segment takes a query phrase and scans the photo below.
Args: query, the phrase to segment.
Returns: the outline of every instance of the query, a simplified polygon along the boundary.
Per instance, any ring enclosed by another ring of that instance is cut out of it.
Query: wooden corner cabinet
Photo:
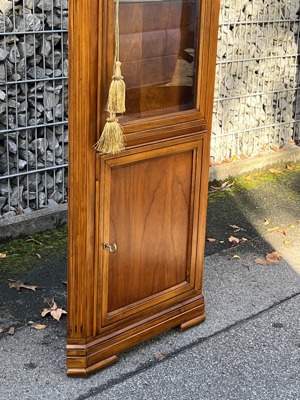
[[[204,321],[205,313],[202,285],[212,108],[219,9],[219,0],[120,0],[119,18],[120,34],[120,56],[126,89],[126,111],[119,119],[126,136],[126,150],[114,155],[96,153],[93,147],[103,128],[107,116],[105,109],[114,60],[114,2],[110,0],[77,0],[70,3],[69,153],[69,243],[68,300],[67,374],[81,376],[98,370],[116,361],[118,353],[125,349],[173,327],[184,329]]]

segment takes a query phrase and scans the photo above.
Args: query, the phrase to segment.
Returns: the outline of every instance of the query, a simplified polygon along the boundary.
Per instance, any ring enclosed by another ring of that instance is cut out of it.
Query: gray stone
[[[25,168],[27,164],[27,161],[20,159],[18,159],[18,169],[21,170]]]
[[[23,194],[23,198],[25,201],[32,200],[36,199],[36,192],[34,191],[24,191]]]
[[[57,203],[61,203],[63,199],[63,197],[62,193],[61,193],[57,190],[56,189],[52,195],[51,194],[51,199],[55,201]]]
[[[5,67],[3,63],[0,63],[0,83],[5,83],[6,80]]]
[[[9,184],[7,183],[0,183],[0,195],[4,197],[8,197],[8,195],[12,193],[12,190]]]
[[[54,180],[47,172],[43,175],[42,180],[42,181],[45,187],[47,187],[47,189],[52,189],[54,186]]]
[[[34,152],[35,152],[39,155],[44,155],[48,146],[48,142],[47,139],[43,138],[39,138],[34,140],[30,143],[30,149]]]
[[[39,201],[39,206],[43,206],[46,205],[47,199],[47,197],[45,193],[41,192],[40,191],[38,199]]]
[[[27,58],[33,56],[35,52],[35,50],[34,46],[27,42],[19,42],[18,45],[17,45],[20,56],[20,57],[25,58]]]
[[[19,152],[20,157],[26,161],[27,161],[28,165],[32,167],[36,166],[35,165],[36,158],[34,153],[32,151],[28,150],[26,150],[20,149]]]
[[[37,5],[37,7],[39,7],[43,12],[46,11],[52,11],[53,9],[53,0],[40,0]]]
[[[7,211],[9,212],[5,212],[2,216],[3,219],[6,219],[11,218],[16,216],[16,212],[14,211]]]
[[[0,210],[2,210],[2,208],[3,208],[7,201],[7,197],[0,196]]]
[[[42,45],[40,49],[40,54],[45,55],[43,56],[47,57],[51,54],[52,50],[52,46],[50,41],[46,40],[44,40]]]
[[[4,61],[8,55],[10,53],[5,50],[1,48],[0,49],[0,61]]]
[[[10,204],[13,206],[17,206],[22,200],[22,196],[24,188],[25,187],[21,185],[13,188],[10,199]]]
[[[2,90],[0,88],[0,100],[3,100],[1,101],[6,100],[6,93]]]
[[[59,142],[56,137],[53,131],[48,128],[47,128],[46,132],[46,136],[48,141],[48,146],[50,150],[56,150],[60,147]]]
[[[57,207],[59,204],[54,200],[50,198],[49,200],[48,198],[48,206],[51,207]]]
[[[14,141],[10,140],[8,140],[7,143],[9,152],[13,154],[17,154],[18,149],[17,145]]]
[[[38,66],[34,67],[29,68],[27,72],[30,77],[36,79],[40,79],[45,78],[45,74],[44,69]]]

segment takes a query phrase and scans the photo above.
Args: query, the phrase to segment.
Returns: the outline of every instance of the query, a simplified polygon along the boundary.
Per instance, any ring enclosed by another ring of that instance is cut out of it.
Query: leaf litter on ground
[[[232,228],[234,231],[234,232],[245,231],[245,229],[234,224],[230,224],[232,225],[229,225],[231,229]]]
[[[281,257],[279,253],[280,252],[275,251],[270,253],[269,253],[263,258],[258,258],[254,260],[255,263],[261,265],[278,264],[280,261]]]
[[[35,292],[37,288],[38,289],[40,289],[42,288],[36,285],[26,284],[26,282],[21,281],[17,281],[9,279],[9,288],[14,289],[16,289],[17,292],[19,292],[21,288],[28,289],[26,290],[31,290]]]
[[[44,308],[41,314],[42,317],[44,317],[48,315],[49,313],[55,320],[59,321],[63,314],[67,314],[67,311],[66,311],[62,308],[58,306],[54,299],[49,303],[49,308]]]
[[[14,327],[10,327],[8,331],[9,336],[10,335],[14,335],[15,331],[15,328]]]
[[[215,192],[227,190],[231,188],[234,184],[233,182],[231,183],[228,181],[224,182],[221,186],[210,186],[210,193],[215,193]]]
[[[235,246],[236,245],[244,242],[248,240],[247,239],[243,237],[244,238],[238,238],[234,236],[230,236],[228,239],[228,241],[233,245],[231,246]]]

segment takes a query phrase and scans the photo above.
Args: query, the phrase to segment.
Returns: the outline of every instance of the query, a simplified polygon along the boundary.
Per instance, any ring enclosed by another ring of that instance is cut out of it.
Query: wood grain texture
[[[105,106],[113,62],[113,3],[109,0],[77,0],[70,3],[70,16],[69,137],[69,241],[67,366],[69,375],[84,375],[102,368],[115,361],[117,353],[170,328],[179,326],[183,329],[204,319],[205,312],[202,284],[209,160],[209,151],[219,4],[219,0],[201,0],[200,5],[199,46],[196,51],[197,63],[194,109],[185,110],[179,106],[185,91],[170,88],[153,93],[151,87],[146,87],[139,101],[139,118],[127,121],[123,118],[127,140],[126,151],[114,156],[96,155],[93,147],[106,120]],[[135,5],[136,22],[126,19],[128,32],[138,33],[141,9]],[[117,242],[119,252],[112,254],[103,249],[103,242]],[[152,19],[153,30],[158,29],[165,22],[163,13]],[[168,23],[166,29],[178,29],[178,22],[175,15]],[[187,20],[183,9],[180,28],[185,29],[182,19]],[[151,45],[149,51],[162,51],[161,47],[156,49]],[[148,108],[152,114],[140,113]],[[133,96],[141,95],[140,88]]]
[[[69,37],[71,51],[69,61],[70,65],[69,96],[69,212],[69,255],[68,284],[71,289],[68,292],[68,338],[84,338],[93,334],[93,303],[85,288],[93,286],[94,264],[94,238],[95,186],[95,153],[92,148],[97,136],[97,121],[94,117],[97,112],[97,81],[98,43],[92,39],[98,33],[98,6],[97,1],[85,1],[80,0],[70,2],[70,16]],[[91,29],[87,29],[88,25]]]
[[[108,287],[109,295],[108,310],[111,311],[142,299],[176,285],[189,279],[188,260],[188,249],[192,178],[192,152],[190,152],[156,158],[112,169],[111,179],[110,242],[118,243],[118,251],[110,255],[109,264],[109,278]]]

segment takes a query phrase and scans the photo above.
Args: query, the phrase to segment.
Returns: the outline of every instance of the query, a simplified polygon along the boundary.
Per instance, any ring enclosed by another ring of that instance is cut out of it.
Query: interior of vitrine
[[[126,85],[126,112],[121,120],[125,121],[166,114],[195,108],[195,90],[198,48],[199,0],[147,0],[141,1],[129,0],[121,1],[119,16],[120,38],[120,59],[122,63],[122,72]]]

